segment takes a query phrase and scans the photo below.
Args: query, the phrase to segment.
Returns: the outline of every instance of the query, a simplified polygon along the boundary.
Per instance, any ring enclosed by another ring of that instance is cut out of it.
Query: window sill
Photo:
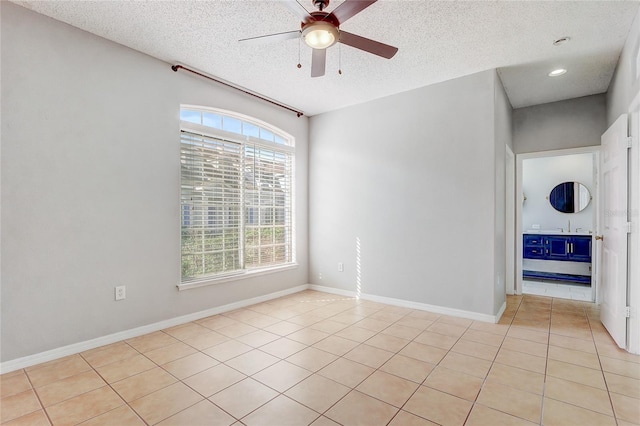
[[[298,268],[298,263],[291,263],[289,264],[276,266],[270,268],[246,271],[241,273],[213,278],[204,278],[200,280],[197,280],[186,283],[178,284],[177,287],[179,291],[188,290],[207,286],[220,284],[240,280],[247,279],[255,277],[284,271]]]

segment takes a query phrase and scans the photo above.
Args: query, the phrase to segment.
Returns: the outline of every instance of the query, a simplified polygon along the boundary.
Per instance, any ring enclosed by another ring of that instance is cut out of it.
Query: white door
[[[601,137],[601,152],[600,183],[601,192],[600,229],[602,236],[601,281],[600,285],[601,307],[601,321],[620,348],[626,348],[627,324],[625,309],[627,302],[627,237],[628,233],[627,222],[628,205],[627,200],[628,170],[628,144],[627,115],[623,113]]]

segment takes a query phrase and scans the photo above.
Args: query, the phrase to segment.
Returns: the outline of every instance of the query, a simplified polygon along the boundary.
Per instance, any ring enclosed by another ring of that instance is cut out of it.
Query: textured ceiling
[[[278,1],[217,0],[209,1],[56,1],[14,1],[22,6],[171,63],[182,63],[264,95],[313,115],[485,70],[497,68],[514,108],[605,92],[640,3],[636,1],[430,1],[380,0],[343,24],[341,29],[399,47],[399,52],[389,61],[345,45],[334,45],[327,53],[327,74],[318,78],[310,78],[310,49],[295,39],[259,45],[239,43],[239,39],[299,29],[299,19]],[[549,71],[560,66],[568,70],[566,75],[552,79],[546,76]],[[554,40],[565,36],[572,39],[559,47],[552,44]],[[298,0],[309,11],[314,10],[311,0]],[[331,0],[328,12],[341,4],[342,0]],[[302,69],[297,68],[300,43]]]

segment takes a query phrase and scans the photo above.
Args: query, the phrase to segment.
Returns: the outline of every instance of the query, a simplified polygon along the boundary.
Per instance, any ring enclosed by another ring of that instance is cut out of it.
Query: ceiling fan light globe
[[[330,47],[338,41],[338,30],[335,26],[325,22],[313,22],[305,27],[302,32],[302,35],[306,44],[310,47],[316,49],[324,49]]]

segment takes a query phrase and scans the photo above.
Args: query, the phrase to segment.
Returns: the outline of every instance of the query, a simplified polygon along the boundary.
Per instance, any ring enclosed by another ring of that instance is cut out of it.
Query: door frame
[[[516,247],[515,243],[516,221],[516,184],[515,186],[516,172],[515,155],[510,147],[506,144],[505,149],[506,154],[505,159],[505,257],[506,272],[505,275],[505,291],[507,295],[514,295],[516,284]]]
[[[631,316],[628,321],[627,350],[635,354],[640,354],[640,319],[638,315],[640,311],[640,262],[631,262],[630,259],[640,259],[640,91],[630,104],[628,116],[628,131],[632,141],[632,147],[629,153],[629,166],[628,199],[630,212],[629,217],[632,231],[629,235],[628,289],[627,298],[627,303],[631,311]]]
[[[515,220],[515,276],[516,282],[515,293],[521,296],[523,283],[522,275],[523,271],[522,265],[523,253],[523,238],[522,207],[524,202],[522,169],[524,160],[530,159],[590,153],[594,153],[594,187],[592,193],[592,201],[596,210],[599,206],[599,192],[597,178],[600,150],[600,145],[586,147],[574,148],[518,154],[516,154],[516,173]],[[597,295],[597,275],[599,271],[598,264],[600,259],[596,250],[593,250],[592,267],[592,280],[591,284],[592,292],[592,298],[598,304]],[[597,214],[594,213],[592,219],[592,228],[596,233],[597,229],[596,218]]]

